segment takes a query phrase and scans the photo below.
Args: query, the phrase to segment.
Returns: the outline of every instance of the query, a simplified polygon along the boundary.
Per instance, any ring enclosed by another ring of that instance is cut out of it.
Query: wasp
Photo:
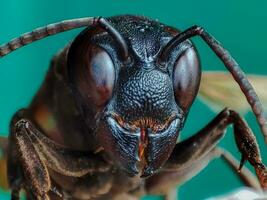
[[[200,36],[223,63],[240,87],[255,115],[264,137],[267,141],[267,128],[262,106],[255,91],[238,64],[216,39],[200,26],[193,26],[183,31],[148,18],[140,16],[123,15],[106,18],[100,17],[79,18],[51,24],[20,36],[0,47],[0,58],[21,47],[51,35],[77,28],[86,27],[76,38],[53,58],[43,84],[27,108],[17,111],[11,120],[8,140],[2,138],[2,143],[6,144],[7,166],[7,174],[12,200],[20,199],[20,190],[25,190],[27,199],[81,199],[103,200],[108,199],[135,199],[144,194],[166,193],[177,184],[188,179],[198,172],[213,158],[223,156],[231,166],[237,164],[217,147],[217,143],[222,139],[228,126],[233,125],[234,138],[242,157],[239,168],[247,161],[254,167],[260,185],[263,189],[267,189],[267,171],[262,161],[257,141],[246,121],[233,109],[225,108],[209,123],[195,135],[183,141],[178,140],[191,106],[198,93],[202,74],[199,57],[196,48],[189,39],[195,36]],[[247,185],[256,186],[246,173],[240,173]]]

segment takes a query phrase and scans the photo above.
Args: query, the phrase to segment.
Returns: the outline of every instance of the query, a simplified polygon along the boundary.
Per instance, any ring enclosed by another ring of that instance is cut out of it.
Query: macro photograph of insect
[[[169,0],[156,2],[151,0],[138,1],[120,0],[32,1],[5,0],[0,3],[0,88],[1,92],[0,107],[0,199],[56,200],[172,200],[267,199],[267,147],[267,72],[266,39],[267,2],[262,0],[257,2],[232,1],[228,0],[218,3],[211,1],[181,1]]]

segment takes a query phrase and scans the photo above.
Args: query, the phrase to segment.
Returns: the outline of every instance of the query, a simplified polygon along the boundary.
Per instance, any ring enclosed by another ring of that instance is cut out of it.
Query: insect
[[[7,172],[13,200],[20,199],[20,190],[25,189],[27,199],[92,199],[96,200],[107,199],[135,199],[143,194],[166,193],[177,184],[191,177],[205,166],[209,160],[221,155],[233,166],[232,160],[216,147],[217,142],[223,137],[228,126],[233,123],[235,141],[242,156],[240,170],[247,159],[254,168],[262,189],[267,189],[267,176],[266,168],[262,161],[257,142],[249,126],[235,110],[224,108],[212,121],[196,134],[188,139],[177,143],[178,136],[182,130],[191,106],[198,92],[201,78],[201,68],[196,48],[189,39],[194,36],[200,36],[218,56],[237,82],[248,101],[257,119],[265,139],[267,139],[267,129],[262,106],[252,86],[236,62],[214,37],[198,26],[193,26],[183,32],[154,20],[139,16],[124,15],[107,18],[95,17],[69,20],[46,26],[25,34],[0,47],[0,56],[2,57],[20,47],[51,35],[81,27],[87,27],[68,45],[54,57],[43,84],[33,99],[28,108],[19,110],[12,119],[7,148]],[[255,186],[246,173],[240,173],[241,177],[246,180],[247,185]],[[6,140],[2,138],[4,144]]]

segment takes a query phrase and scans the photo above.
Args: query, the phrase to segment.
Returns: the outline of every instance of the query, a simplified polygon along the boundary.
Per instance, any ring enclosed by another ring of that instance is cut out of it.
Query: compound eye
[[[113,61],[107,52],[99,47],[95,46],[96,47],[92,47],[90,52],[89,53],[89,69],[90,67],[89,74],[89,78],[91,78],[92,79],[88,81],[91,81],[93,86],[92,91],[92,96],[94,99],[96,104],[101,105],[105,103],[111,96],[114,84],[115,73]]]
[[[200,73],[200,65],[198,57],[196,52],[194,48],[190,48],[185,52],[176,60],[173,71],[173,83],[175,98],[178,105],[182,108],[184,112],[187,112],[194,100],[199,88],[200,78],[201,74]]]
[[[115,73],[114,65],[112,60],[109,54],[102,48],[98,46],[94,45],[90,45],[86,52],[86,55],[83,56],[83,61],[80,62],[84,63],[80,66],[83,69],[79,71],[80,78],[78,78],[78,89],[80,93],[90,105],[92,103],[97,106],[102,106],[107,103],[107,102],[111,97],[114,85]]]

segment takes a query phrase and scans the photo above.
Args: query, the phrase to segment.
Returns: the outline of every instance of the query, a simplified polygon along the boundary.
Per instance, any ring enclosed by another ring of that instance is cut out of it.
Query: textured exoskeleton
[[[15,39],[0,48],[0,57],[20,47],[50,35],[83,26],[88,26],[67,46],[54,57],[43,84],[28,107],[17,112],[11,121],[8,150],[8,177],[13,199],[19,199],[20,190],[24,188],[28,199],[136,199],[144,194],[167,194],[178,184],[188,179],[200,170],[213,158],[223,156],[229,164],[238,169],[236,162],[226,153],[216,147],[217,142],[222,138],[228,125],[233,124],[236,143],[242,155],[240,169],[246,159],[254,167],[259,181],[262,188],[267,188],[267,176],[265,166],[262,162],[257,142],[250,128],[238,113],[226,107],[207,125],[195,135],[184,141],[176,142],[182,129],[191,106],[198,92],[201,79],[201,70],[199,58],[196,49],[189,38],[198,35],[204,40],[223,62],[240,86],[257,118],[263,134],[267,137],[266,124],[261,105],[253,89],[236,62],[218,42],[201,27],[193,26],[183,32],[154,20],[138,16],[116,16],[108,18],[88,18],[66,21],[41,28]],[[241,176],[248,186],[259,187],[258,183],[245,172],[241,171]]]

